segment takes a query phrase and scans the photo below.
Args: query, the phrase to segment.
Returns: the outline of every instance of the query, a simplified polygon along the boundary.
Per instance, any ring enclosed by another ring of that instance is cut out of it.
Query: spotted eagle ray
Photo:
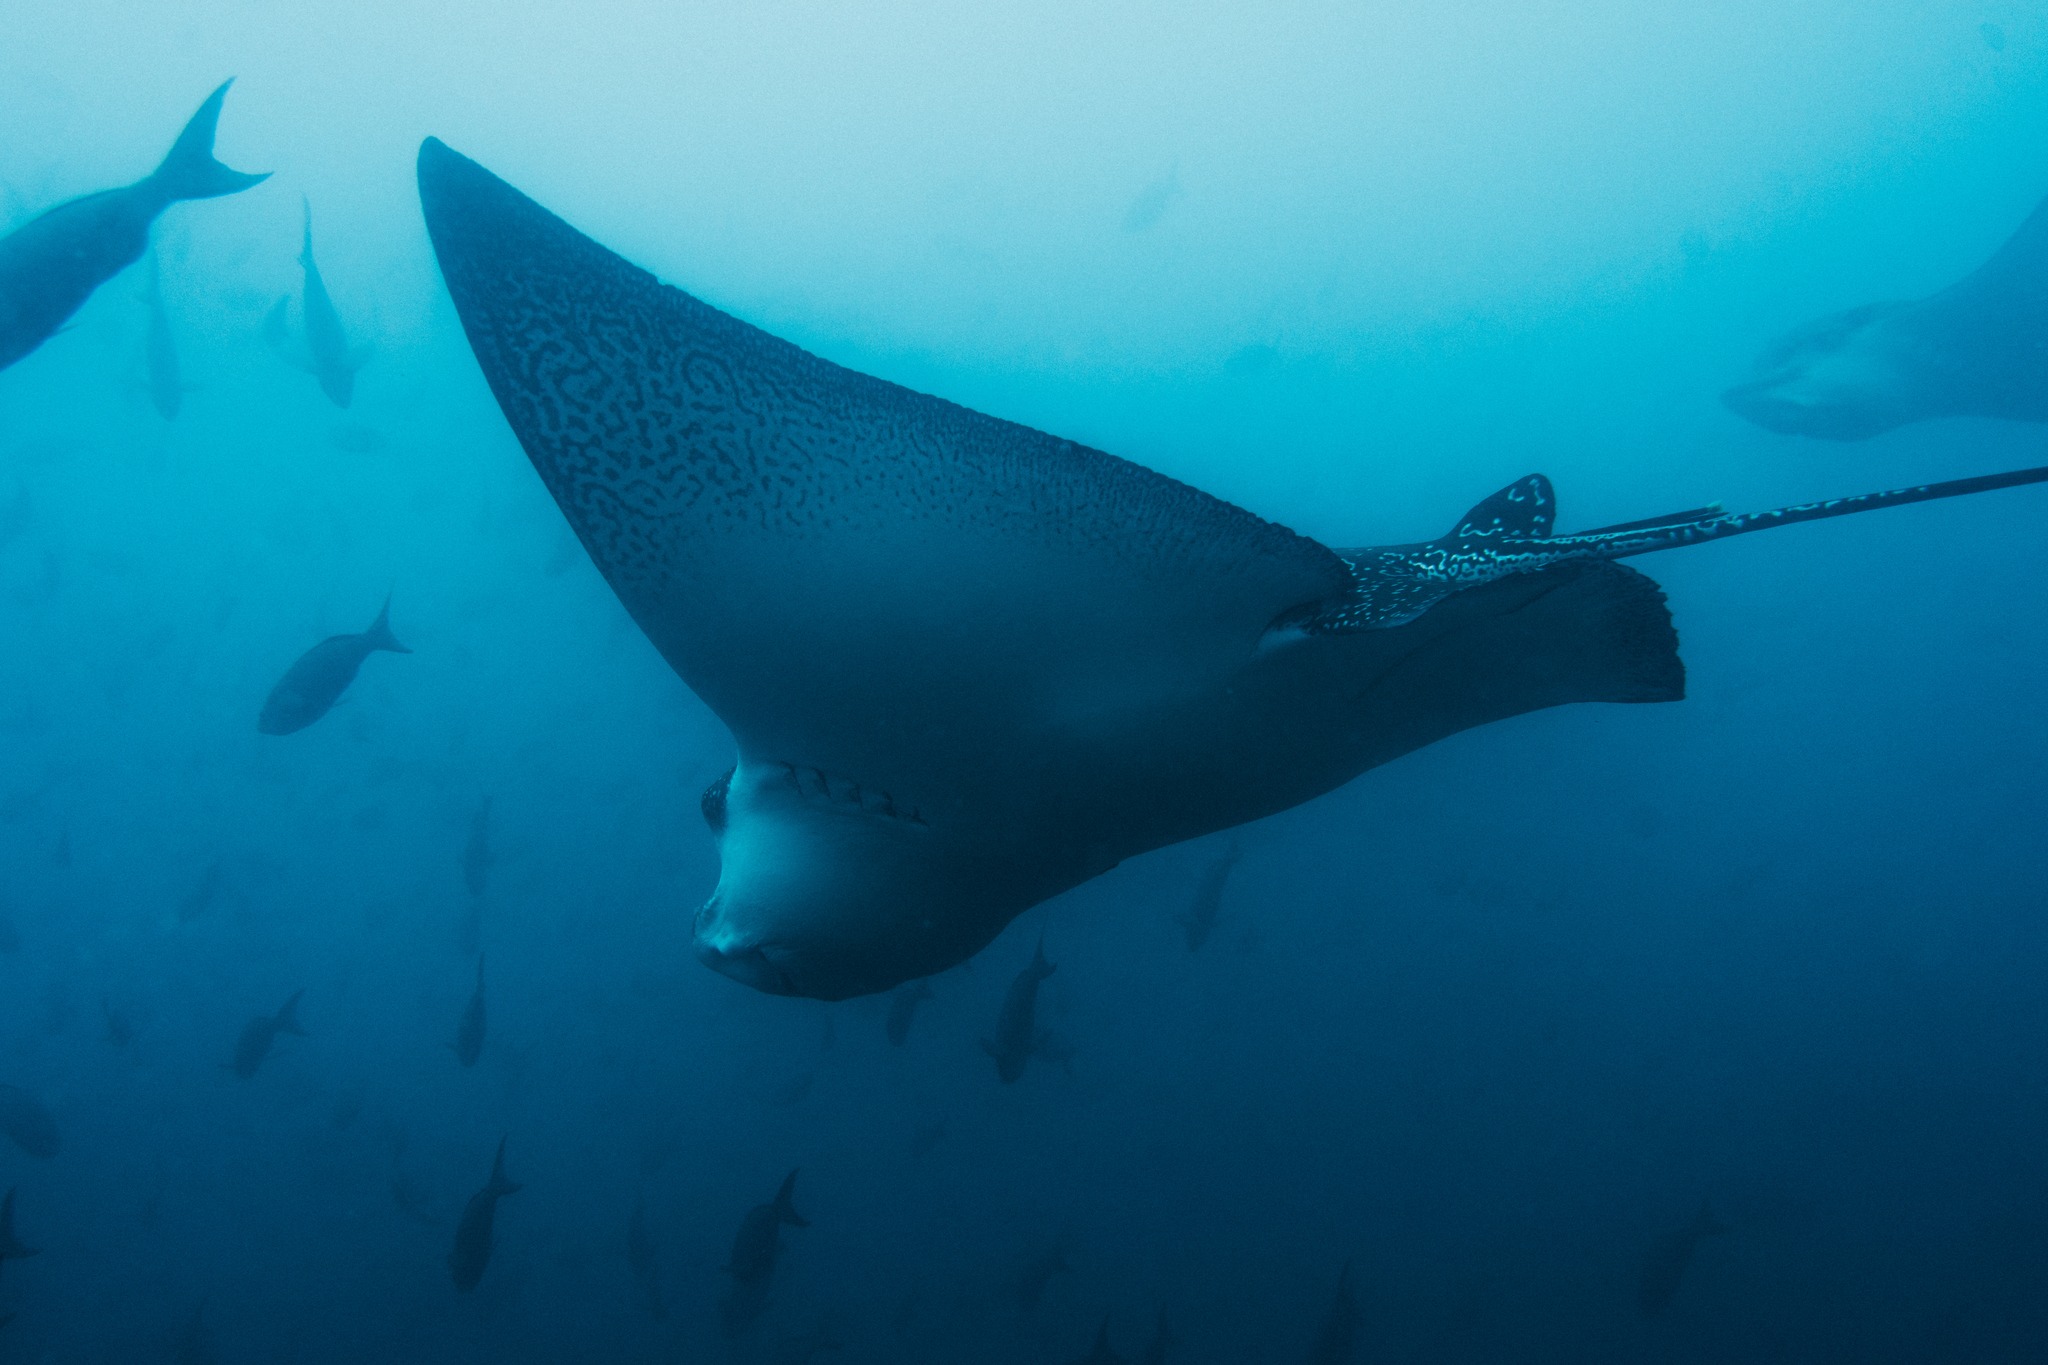
[[[417,166],[424,215],[446,284],[484,376],[530,459],[593,559],[652,643],[734,734],[739,759],[701,801],[722,860],[717,887],[695,917],[697,953],[709,966],[767,992],[833,999],[881,991],[969,958],[1023,911],[1140,853],[1276,813],[1342,785],[1366,770],[1464,729],[1562,703],[1677,701],[1685,679],[1662,590],[1618,558],[1887,506],[2048,480],[2048,467],[1739,515],[1707,509],[1556,536],[1550,482],[1534,474],[1485,499],[1437,541],[1338,551],[1116,457],[841,368],[728,316],[621,259],[437,139],[427,140]]]
[[[2048,237],[2048,201],[2043,201],[1987,262],[1958,282],[1922,299],[1867,304],[1813,321],[1782,338],[1759,357],[1752,380],[1726,390],[1722,401],[1747,419],[1778,433],[1857,441],[1921,419],[1961,416],[1983,416],[2037,422],[2048,421]]]

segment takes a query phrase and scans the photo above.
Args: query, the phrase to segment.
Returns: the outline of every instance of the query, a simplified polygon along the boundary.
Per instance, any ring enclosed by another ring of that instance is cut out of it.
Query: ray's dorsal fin
[[[1554,524],[1556,503],[1550,481],[1544,474],[1528,475],[1494,493],[1468,511],[1451,533],[1453,539],[1464,541],[1496,538],[1535,539],[1550,536]]]
[[[734,731],[744,761],[804,764],[920,802],[932,782],[980,781],[956,760],[961,750],[1009,742],[1026,723],[1085,727],[1153,699],[1215,684],[1247,659],[1277,616],[1343,595],[1349,578],[1333,551],[1243,510],[1115,457],[842,368],[734,319],[618,257],[477,165],[430,138],[419,153],[420,200],[442,273],[486,380],[544,482],[623,603],[680,675]]]

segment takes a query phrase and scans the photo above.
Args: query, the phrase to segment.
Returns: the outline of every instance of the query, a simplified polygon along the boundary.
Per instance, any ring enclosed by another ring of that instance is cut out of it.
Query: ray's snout
[[[735,932],[725,920],[715,895],[698,910],[694,923],[695,950],[700,961],[709,968],[762,992],[780,995],[796,995],[801,993],[793,972],[777,961],[773,949]]]
[[[1720,401],[1738,415],[1758,425],[1781,434],[1805,434],[1808,424],[1806,406],[1787,399],[1780,393],[1773,379],[1761,379],[1733,386],[1723,391]]]

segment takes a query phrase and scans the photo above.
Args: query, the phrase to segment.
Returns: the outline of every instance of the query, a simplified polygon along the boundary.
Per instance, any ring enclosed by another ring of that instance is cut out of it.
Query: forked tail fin
[[[796,1210],[793,1203],[793,1193],[799,1170],[794,1169],[788,1173],[778,1190],[773,1206],[778,1220],[782,1223],[801,1228],[811,1226]]]
[[[503,1197],[520,1191],[524,1187],[521,1183],[511,1181],[505,1174],[504,1167],[506,1138],[502,1137],[496,1152],[487,1190],[495,1197]]]
[[[371,649],[406,654],[413,652],[397,640],[389,625],[390,593],[386,599],[377,618],[363,634]]]
[[[224,196],[250,188],[268,178],[270,173],[241,173],[216,161],[213,152],[217,123],[231,80],[218,87],[195,112],[160,165],[149,178],[166,202]]]

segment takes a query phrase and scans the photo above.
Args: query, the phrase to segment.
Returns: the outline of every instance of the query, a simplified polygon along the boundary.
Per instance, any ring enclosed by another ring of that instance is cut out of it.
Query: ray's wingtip
[[[423,197],[440,190],[453,188],[454,181],[466,172],[473,175],[483,173],[482,168],[438,138],[430,135],[421,142],[416,159],[416,171],[419,188]]]

